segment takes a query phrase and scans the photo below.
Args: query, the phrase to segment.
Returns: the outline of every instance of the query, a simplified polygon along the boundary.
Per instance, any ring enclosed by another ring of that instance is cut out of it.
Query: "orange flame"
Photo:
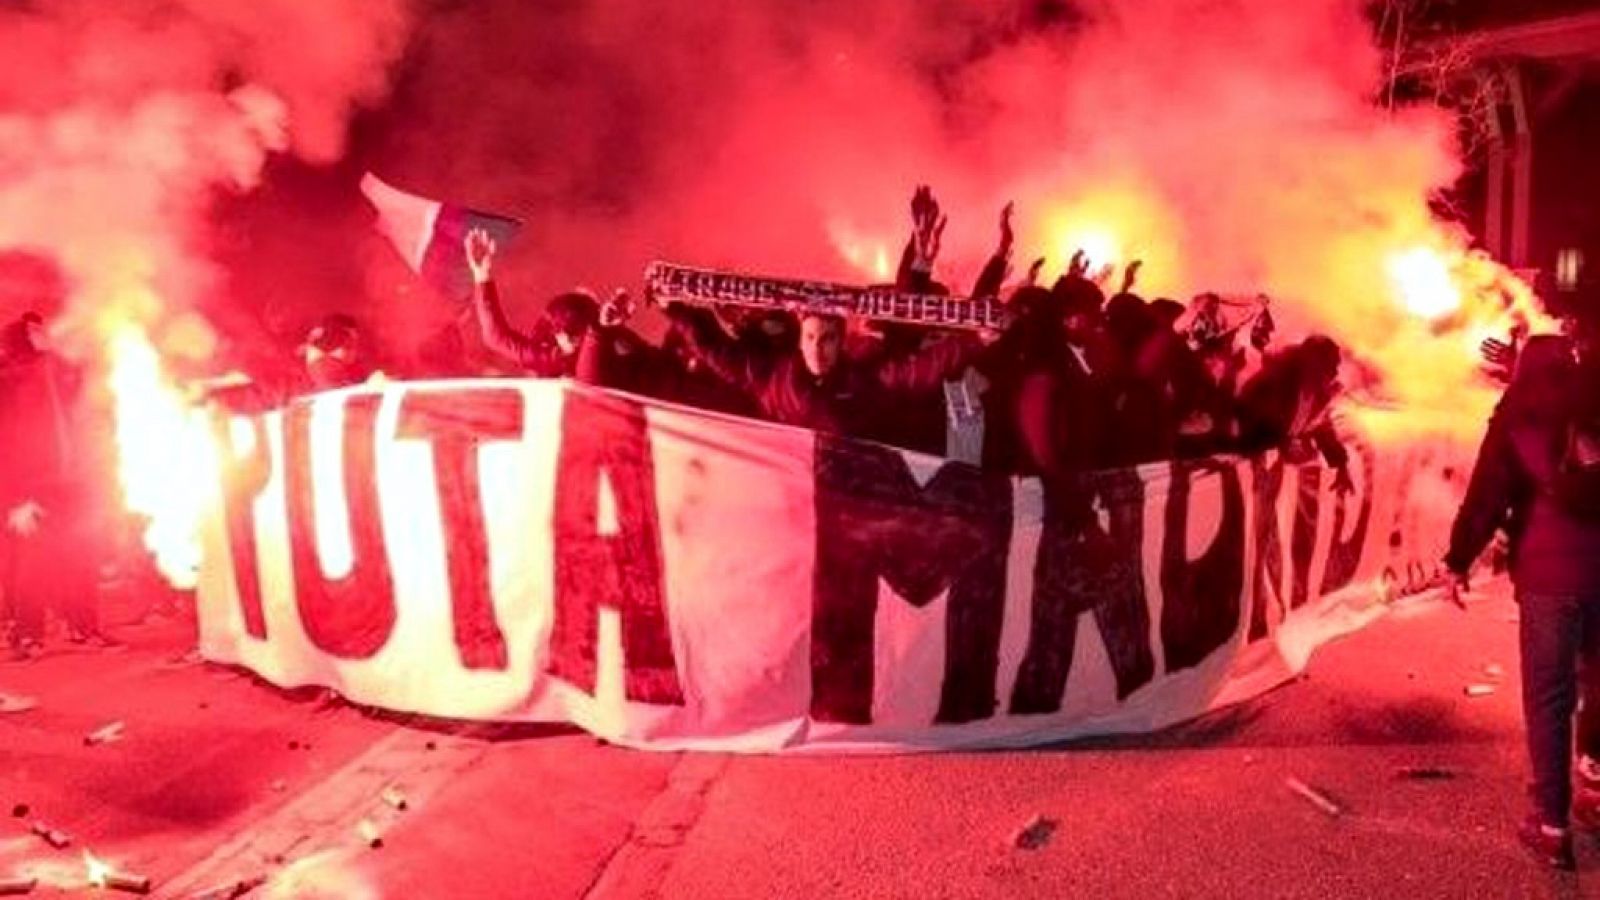
[[[113,870],[110,865],[92,855],[88,850],[83,850],[83,856],[89,885],[99,888],[104,888]]]
[[[176,587],[187,588],[195,586],[200,562],[199,530],[218,471],[218,460],[210,429],[202,412],[189,403],[164,370],[156,349],[139,326],[125,323],[113,329],[109,344],[110,388],[114,402],[118,473],[127,510],[147,518],[144,541],[165,578]]]
[[[1387,264],[1387,269],[1405,307],[1409,312],[1430,320],[1436,320],[1459,310],[1462,304],[1462,292],[1456,281],[1450,263],[1443,254],[1426,247],[1419,247],[1391,255]]]

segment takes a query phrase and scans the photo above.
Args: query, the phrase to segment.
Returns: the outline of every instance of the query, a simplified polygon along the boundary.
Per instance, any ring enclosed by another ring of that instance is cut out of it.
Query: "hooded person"
[[[5,592],[11,603],[14,622],[11,638],[11,655],[22,660],[38,655],[43,643],[47,610],[53,608],[64,618],[71,641],[107,646],[113,643],[100,632],[96,615],[93,581],[101,538],[94,508],[93,449],[85,428],[81,373],[51,349],[42,317],[30,313],[8,324],[0,334],[0,429],[8,443],[6,464],[0,470],[0,509],[4,514],[3,550]]]
[[[300,348],[304,382],[310,392],[333,390],[362,383],[370,377],[374,371],[365,339],[355,319],[345,313],[333,313],[325,316],[309,330]]]
[[[1062,477],[1103,466],[1113,457],[1109,447],[1111,395],[1109,380],[1116,367],[1103,332],[1102,295],[1097,286],[1081,278],[1059,280],[1052,290],[1026,285],[1012,294],[1009,304],[1018,314],[1014,325],[983,356],[978,368],[991,385],[985,399],[986,414],[985,466],[1016,474]]]
[[[1339,438],[1332,416],[1332,403],[1341,391],[1338,379],[1343,356],[1338,344],[1326,336],[1314,335],[1298,345],[1269,358],[1259,373],[1246,384],[1237,402],[1238,444],[1245,453],[1260,453],[1273,448],[1282,448],[1291,462],[1303,462],[1312,451],[1320,453],[1327,464],[1336,471],[1335,489],[1346,492],[1351,486],[1348,471],[1348,453]]]
[[[553,298],[531,331],[526,333],[517,330],[506,316],[493,275],[493,262],[497,247],[486,231],[475,229],[464,238],[464,249],[474,285],[473,303],[483,344],[493,353],[517,365],[535,377],[557,378],[577,376],[582,343],[599,324],[601,305],[593,295],[583,290],[568,291]]]
[[[1490,420],[1453,527],[1445,565],[1451,575],[1445,594],[1458,605],[1473,563],[1499,530],[1509,535],[1510,574],[1518,602],[1523,711],[1531,769],[1533,810],[1517,831],[1520,841],[1541,860],[1562,869],[1574,866],[1571,821],[1590,829],[1600,827],[1600,772],[1592,756],[1597,747],[1593,709],[1581,716],[1582,788],[1575,799],[1572,788],[1573,714],[1578,702],[1580,663],[1586,701],[1597,696],[1592,677],[1600,662],[1600,497],[1600,324],[1593,312],[1583,311],[1571,336],[1532,338],[1521,353],[1512,380]]]

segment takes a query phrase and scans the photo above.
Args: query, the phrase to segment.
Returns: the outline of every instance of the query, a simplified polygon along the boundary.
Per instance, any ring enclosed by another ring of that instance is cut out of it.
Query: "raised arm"
[[[998,298],[1004,282],[1010,271],[1012,253],[1014,245],[1014,232],[1012,224],[1014,204],[1009,202],[1002,210],[1000,222],[1000,242],[995,252],[986,264],[974,286],[971,296],[972,300],[992,300]]]
[[[939,205],[930,188],[925,185],[918,187],[913,197],[911,207],[913,227],[911,236],[903,253],[895,284],[902,290],[922,292],[928,290],[932,282],[932,270],[942,245],[942,237],[948,218],[941,215]]]
[[[465,238],[465,251],[474,282],[473,304],[482,341],[491,352],[515,362],[535,375],[542,377],[557,377],[567,374],[562,355],[552,336],[537,334],[524,334],[513,327],[505,314],[492,273],[496,244],[483,229],[473,229]]]
[[[666,313],[694,356],[719,378],[740,391],[758,398],[771,376],[775,361],[730,338],[709,311],[676,304],[667,306]]]

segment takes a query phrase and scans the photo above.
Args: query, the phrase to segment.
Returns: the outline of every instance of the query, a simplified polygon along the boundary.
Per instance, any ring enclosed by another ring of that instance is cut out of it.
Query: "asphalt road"
[[[0,815],[26,803],[28,815],[0,820],[0,877],[39,876],[35,897],[86,896],[83,848],[124,872],[151,878],[155,896],[184,897],[243,879],[265,878],[248,898],[738,897],[1600,897],[1600,844],[1582,842],[1578,875],[1550,873],[1523,857],[1510,832],[1525,810],[1513,605],[1502,593],[1478,599],[1469,613],[1419,603],[1317,653],[1306,678],[1256,700],[1162,734],[1018,752],[829,758],[740,757],[627,752],[568,729],[468,727],[374,715],[311,692],[289,695],[225,668],[166,664],[184,645],[182,623],[164,621],[122,628],[128,650],[58,653],[27,664],[0,664],[0,692],[32,695],[37,709],[0,715]],[[1317,788],[1344,809],[1334,818],[1284,786],[1291,777]],[[73,845],[55,850],[27,829],[36,820],[70,834]],[[84,736],[112,722],[124,723],[119,739],[89,747]],[[1015,836],[1031,822],[1040,846],[1020,849]],[[1472,682],[1497,685],[1489,696],[1467,697]],[[1436,770],[1434,778],[1407,777],[1408,766]]]

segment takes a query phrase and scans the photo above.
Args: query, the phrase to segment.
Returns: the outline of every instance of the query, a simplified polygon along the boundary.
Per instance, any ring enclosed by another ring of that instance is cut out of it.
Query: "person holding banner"
[[[914,352],[902,354],[877,354],[865,359],[844,354],[845,320],[836,316],[810,313],[802,317],[798,348],[780,355],[759,353],[731,339],[709,310],[673,304],[665,310],[689,351],[720,378],[749,395],[767,418],[816,431],[882,441],[892,436],[882,434],[885,406],[937,390],[944,380],[957,376],[978,354],[984,344],[976,334],[964,333],[939,340]]]
[[[1564,870],[1575,867],[1570,821],[1592,828],[1600,825],[1600,793],[1589,781],[1575,805],[1572,788],[1573,716],[1579,697],[1579,665],[1591,677],[1600,663],[1600,488],[1600,319],[1591,308],[1578,318],[1572,337],[1535,338],[1524,348],[1511,383],[1491,419],[1454,526],[1445,563],[1451,575],[1444,595],[1459,606],[1472,565],[1499,529],[1510,535],[1511,577],[1518,599],[1523,710],[1531,768],[1534,810],[1517,832],[1521,842],[1541,861]]]

